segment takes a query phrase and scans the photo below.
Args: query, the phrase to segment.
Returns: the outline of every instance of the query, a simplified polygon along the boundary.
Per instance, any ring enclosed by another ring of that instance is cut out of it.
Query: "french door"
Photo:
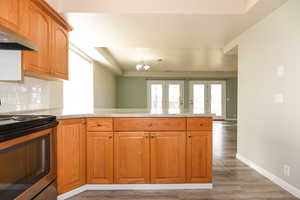
[[[148,95],[147,99],[148,107],[153,112],[157,113],[161,113],[164,111],[168,111],[168,113],[179,113],[184,107],[184,81],[180,81],[170,80],[166,81],[160,80],[152,80],[147,82],[148,91]]]
[[[189,107],[194,113],[201,114],[215,114],[217,119],[222,119],[226,118],[226,82],[224,81],[190,81],[189,90]]]

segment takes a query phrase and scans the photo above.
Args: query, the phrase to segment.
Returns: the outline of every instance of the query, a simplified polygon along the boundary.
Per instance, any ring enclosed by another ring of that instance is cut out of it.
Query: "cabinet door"
[[[54,77],[67,80],[68,78],[68,54],[69,48],[68,31],[61,26],[61,25],[54,21],[53,22],[52,31],[53,35],[52,44],[52,52],[51,50],[52,55],[52,59],[51,66],[52,66],[51,73],[52,71]]]
[[[29,32],[29,37],[33,43],[37,46],[38,50],[36,51],[23,51],[23,67],[26,72],[31,72],[36,73],[42,75],[50,75],[50,67],[51,63],[50,56],[50,46],[51,38],[50,34],[51,24],[51,18],[40,8],[31,1],[29,4]]]
[[[187,151],[187,181],[191,183],[208,183],[212,182],[212,135],[211,131],[190,131],[192,132],[188,132]]]
[[[86,137],[85,130],[84,119],[73,119],[69,120],[61,120],[57,129],[57,183],[59,195],[69,191],[85,184],[86,175],[86,168],[85,170],[86,162],[86,157],[85,159],[86,151]]]
[[[115,134],[115,146],[114,144],[115,152],[115,157],[114,166],[115,172],[115,183],[122,184],[140,183],[139,184],[145,183],[149,183],[149,140],[148,133],[140,132],[120,132]]]
[[[113,182],[113,132],[88,132],[87,141],[87,184],[112,184]]]
[[[151,183],[184,183],[186,179],[186,132],[159,132],[155,133],[151,133]]]
[[[21,0],[0,0],[0,25],[11,30],[11,31],[18,32],[20,23],[20,6]]]

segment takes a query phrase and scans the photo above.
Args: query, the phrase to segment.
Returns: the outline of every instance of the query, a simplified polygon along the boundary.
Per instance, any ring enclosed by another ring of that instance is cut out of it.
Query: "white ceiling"
[[[222,71],[229,71],[237,69],[236,64],[231,55],[229,57],[222,55],[222,48],[229,42],[277,8],[283,4],[286,0],[178,0],[125,0],[121,1],[117,0],[59,0],[58,7],[64,14],[67,19],[74,28],[74,31],[70,35],[70,41],[80,48],[93,47],[107,47],[121,68],[126,71],[133,70],[137,60],[140,60],[139,53],[149,58],[149,62],[153,62],[157,58],[162,58],[165,62],[162,69],[154,64],[152,70],[165,71],[199,71],[203,70]]]
[[[171,72],[202,71],[237,71],[237,55],[225,55],[221,49],[202,49],[198,48],[194,49],[188,48],[189,49],[182,48],[178,49],[172,48],[171,49],[167,48],[108,48],[108,49],[112,55],[117,61],[124,71],[135,71],[135,67],[137,63],[146,62],[144,63],[151,66],[151,71],[160,72]],[[157,59],[163,59],[163,62],[158,62]]]

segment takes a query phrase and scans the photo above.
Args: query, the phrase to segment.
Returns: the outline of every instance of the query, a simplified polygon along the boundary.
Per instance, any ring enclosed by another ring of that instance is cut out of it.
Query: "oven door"
[[[36,196],[53,181],[56,177],[54,158],[54,146],[53,129],[48,129],[42,131],[4,142],[0,144],[0,199],[11,200],[15,199],[20,200],[27,200],[32,199]]]

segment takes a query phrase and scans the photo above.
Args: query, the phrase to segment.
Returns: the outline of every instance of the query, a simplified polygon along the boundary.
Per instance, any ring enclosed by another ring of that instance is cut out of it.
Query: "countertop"
[[[213,117],[216,115],[212,114],[198,114],[190,110],[164,111],[159,111],[143,109],[103,109],[93,108],[95,109],[87,110],[79,110],[73,109],[69,110],[65,109],[54,109],[42,110],[18,112],[14,112],[14,114],[18,114],[41,115],[53,115],[57,117],[57,119],[69,119],[76,118],[99,117]],[[7,114],[12,114],[12,112],[10,113],[4,113]]]

